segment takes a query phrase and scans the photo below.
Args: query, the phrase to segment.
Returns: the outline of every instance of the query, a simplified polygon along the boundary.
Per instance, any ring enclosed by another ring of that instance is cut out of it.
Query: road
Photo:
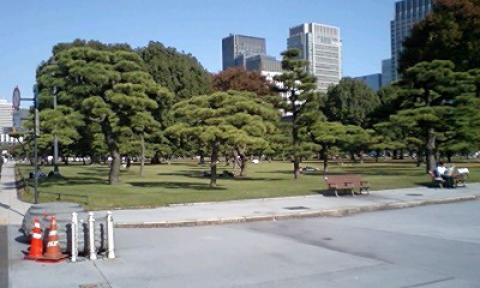
[[[0,287],[8,287],[8,244],[8,237],[7,233],[8,227],[0,222]],[[2,221],[1,218],[0,221]]]
[[[14,240],[16,232],[15,227],[9,230],[10,243],[11,287],[83,287],[80,285],[97,285],[92,287],[252,287],[374,287],[387,288],[428,287],[432,288],[453,287],[479,287],[480,279],[480,201],[467,202],[378,212],[339,218],[320,218],[206,227],[158,229],[116,229],[118,259],[47,265],[23,261],[19,251],[27,247]]]

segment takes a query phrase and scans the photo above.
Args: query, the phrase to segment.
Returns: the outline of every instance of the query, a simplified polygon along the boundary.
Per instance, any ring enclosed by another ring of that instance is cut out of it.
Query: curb
[[[462,197],[458,197],[429,200],[401,202],[396,202],[384,204],[371,205],[358,207],[348,207],[337,209],[331,209],[311,211],[283,213],[272,215],[248,216],[244,216],[220,218],[214,218],[191,220],[165,221],[133,223],[115,223],[115,228],[163,228],[186,227],[190,227],[214,225],[231,224],[247,223],[265,221],[275,221],[293,219],[311,218],[318,217],[343,217],[362,213],[387,210],[402,209],[422,206],[469,201],[480,199],[480,196],[466,196]]]

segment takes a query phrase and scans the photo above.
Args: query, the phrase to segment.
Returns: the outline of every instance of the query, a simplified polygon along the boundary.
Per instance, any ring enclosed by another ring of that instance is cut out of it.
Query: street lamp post
[[[34,84],[33,88],[33,92],[34,98],[21,98],[20,91],[17,86],[14,90],[12,102],[14,110],[19,110],[21,101],[33,101],[34,111],[34,128],[33,126],[34,153],[34,203],[37,204],[39,203],[38,182],[38,156],[37,137],[40,131],[39,126],[38,100],[38,86]]]
[[[54,144],[54,150],[53,161],[54,171],[54,175],[59,175],[58,158],[58,139],[56,134],[54,134],[54,140],[53,138]],[[57,106],[57,90],[55,86],[53,89],[53,105],[54,111],[56,110]]]
[[[34,115],[35,119],[34,128],[34,203],[37,204],[39,203],[38,182],[38,156],[37,137],[39,134],[39,123],[38,102],[38,86],[34,85],[33,91],[34,95],[33,101],[34,107]]]

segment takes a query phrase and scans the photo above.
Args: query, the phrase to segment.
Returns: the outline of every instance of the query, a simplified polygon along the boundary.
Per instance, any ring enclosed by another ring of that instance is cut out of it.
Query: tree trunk
[[[363,153],[364,155],[363,151],[360,151],[359,154],[360,164],[364,164],[364,160]]]
[[[380,152],[378,148],[375,152],[375,162],[378,163],[379,161],[379,156]]]
[[[300,175],[300,157],[296,155],[294,157],[294,179],[298,179],[298,178]]]
[[[210,187],[216,187],[217,185],[216,181],[217,179],[217,169],[218,149],[218,143],[213,141],[211,149],[212,148],[210,160],[211,161],[210,166]]]
[[[201,165],[205,164],[205,160],[203,152],[200,153],[199,165]]]
[[[292,96],[291,95],[292,115],[292,140],[294,157],[294,170],[293,168],[294,179],[298,179],[298,178],[300,174],[300,164],[301,160],[299,155],[298,155],[300,151],[300,140],[298,122],[297,124],[298,113],[299,113],[296,101],[297,101],[297,97],[296,95],[297,91],[293,88],[290,92]]]
[[[241,149],[237,148],[236,147],[236,151],[239,157],[239,164],[240,172],[239,176],[241,177],[246,176],[246,175],[247,158],[244,152]]]
[[[68,166],[69,165],[69,161],[68,160],[69,156],[67,154],[64,158],[64,162],[65,166]]]
[[[160,157],[160,153],[159,151],[155,151],[155,153],[151,159],[150,162],[152,164],[160,164],[161,162]]]
[[[398,150],[400,151],[400,160],[404,160],[404,150],[402,149]]]
[[[131,160],[130,156],[127,156],[126,159],[127,164],[126,162],[126,167],[128,170],[131,166]]]
[[[350,156],[352,161],[354,162],[358,162],[357,161],[355,157],[355,153],[354,152],[350,152]]]
[[[115,150],[111,151],[112,161],[110,165],[109,178],[109,183],[110,185],[114,185],[119,184],[120,180],[119,179],[120,170],[121,162],[121,158],[120,154],[118,150]]]
[[[326,145],[322,147],[321,156],[323,160],[323,175],[326,176],[328,171],[328,148]]]
[[[237,164],[238,164],[239,167],[241,165],[238,162],[238,155],[235,149],[233,151],[233,163],[232,172],[235,176],[235,172]]]
[[[420,167],[423,161],[423,150],[419,150],[421,149],[417,150],[416,165],[416,167]]]
[[[144,176],[144,172],[145,156],[145,144],[143,132],[140,137],[141,145],[141,149],[140,170],[140,177],[142,177]]]
[[[426,172],[432,171],[436,166],[435,155],[435,148],[436,148],[435,144],[436,140],[434,128],[428,128],[427,136],[426,155]]]

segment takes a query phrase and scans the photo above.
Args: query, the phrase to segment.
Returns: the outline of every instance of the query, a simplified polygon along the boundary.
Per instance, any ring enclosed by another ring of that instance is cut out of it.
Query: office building
[[[382,87],[382,74],[380,73],[375,73],[377,74],[373,74],[357,77],[353,78],[362,82],[368,86],[370,88],[376,92],[377,91]]]
[[[0,128],[3,131],[4,128],[11,128],[12,126],[12,114],[13,112],[12,103],[10,103],[6,100],[4,99],[0,99]]]
[[[392,82],[400,79],[398,74],[399,62],[399,58],[403,50],[403,43],[410,34],[411,30],[415,24],[424,19],[432,10],[432,0],[403,0],[395,2],[395,13],[394,20],[391,21],[391,45],[392,67]]]
[[[270,72],[282,72],[281,62],[275,59],[274,57],[265,55],[256,55],[246,58],[245,65],[246,70],[250,71],[254,71],[263,72],[261,71]]]
[[[388,59],[382,60],[382,87],[389,85],[392,81],[392,59],[390,58]]]
[[[230,34],[230,35],[222,40],[222,56],[223,70],[231,67],[240,66],[244,68],[246,67],[246,59],[251,56],[258,55],[266,55],[266,42],[264,38],[241,35]]]
[[[337,84],[340,80],[342,75],[341,64],[342,47],[340,33],[340,28],[323,24],[311,23],[306,23],[301,25],[290,28],[287,44],[288,48],[296,48],[300,49],[302,58],[308,62],[308,71],[316,77],[318,90],[322,92],[326,92],[329,86]]]
[[[11,144],[17,142],[14,138],[10,137],[9,133],[10,133],[12,128],[12,124],[13,112],[12,103],[10,103],[6,100],[4,99],[0,99],[0,143],[7,144]]]

